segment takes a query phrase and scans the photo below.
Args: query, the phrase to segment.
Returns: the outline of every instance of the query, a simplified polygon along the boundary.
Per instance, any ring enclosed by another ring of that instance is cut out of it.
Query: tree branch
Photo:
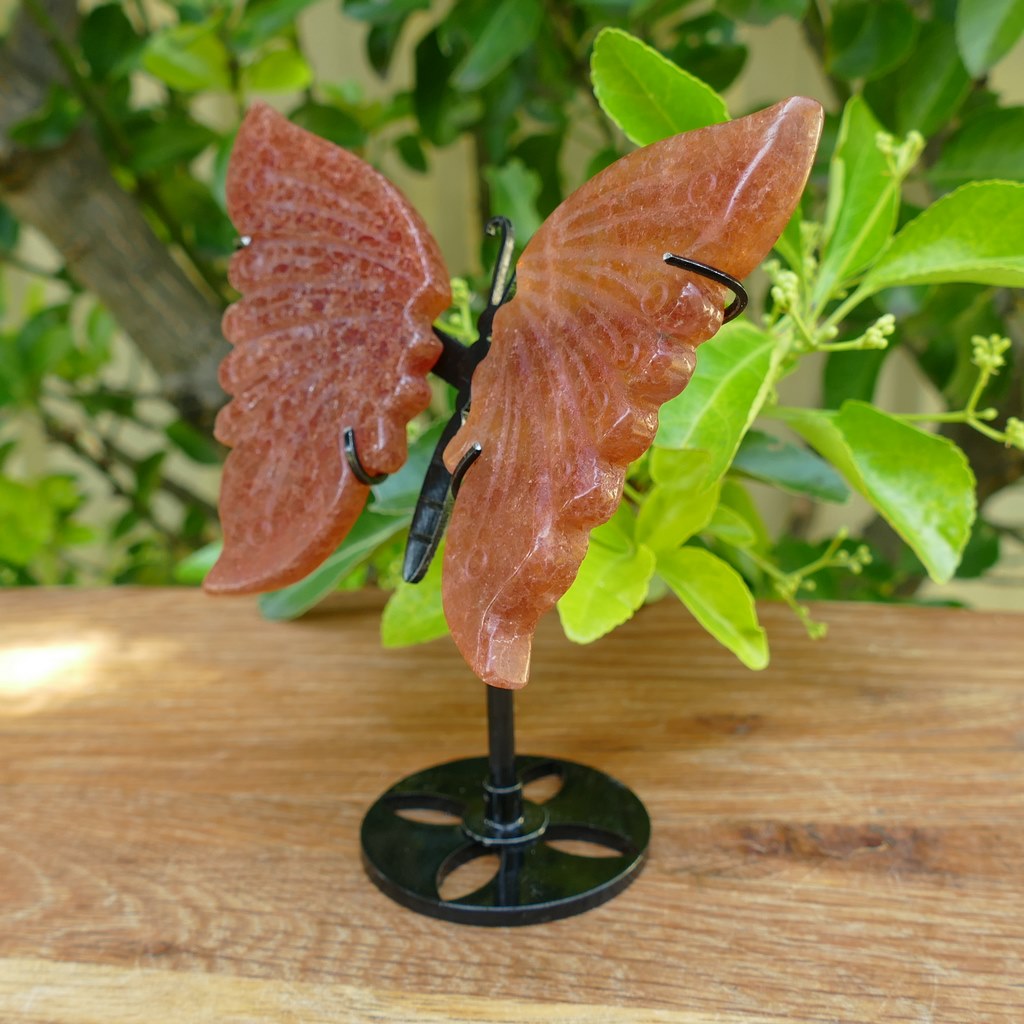
[[[44,103],[52,84],[63,80],[63,71],[38,28],[23,10],[17,15],[6,43],[0,50],[0,193],[17,218],[41,231],[61,254],[71,276],[100,299],[159,374],[165,394],[187,421],[206,429],[224,398],[216,382],[216,368],[228,348],[219,331],[221,309],[190,279],[151,230],[140,207],[118,185],[92,131],[83,126],[60,149],[29,152],[10,142],[8,131]],[[73,37],[77,15],[74,0],[44,0],[45,12],[66,38]]]

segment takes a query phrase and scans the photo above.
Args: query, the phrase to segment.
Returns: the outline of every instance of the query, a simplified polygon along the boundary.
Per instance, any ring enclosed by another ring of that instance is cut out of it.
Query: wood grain
[[[762,608],[774,651],[769,671],[749,674],[667,601],[592,648],[573,648],[546,622],[538,634],[532,682],[518,700],[521,749],[588,762],[626,781],[645,800],[655,825],[650,863],[637,883],[610,904],[575,919],[524,929],[470,930],[417,916],[392,905],[366,881],[358,857],[358,826],[367,805],[398,777],[433,763],[483,752],[483,695],[448,641],[403,651],[382,651],[377,641],[379,598],[355,594],[292,625],[263,623],[250,601],[216,601],[193,591],[9,591],[0,595],[0,1017],[3,1024],[265,1021],[851,1022],[1021,1022],[1024,1016],[1024,617],[937,609],[830,605],[818,610],[832,624],[829,639],[812,644],[782,607]]]

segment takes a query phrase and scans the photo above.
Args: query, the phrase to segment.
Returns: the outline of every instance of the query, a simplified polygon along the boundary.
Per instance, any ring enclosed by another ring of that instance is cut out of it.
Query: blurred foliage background
[[[981,179],[1024,180],[1024,111],[999,78],[1021,56],[1024,4],[1015,0],[453,0],[188,0],[77,4],[72,0],[23,0],[5,5],[0,59],[0,584],[173,582],[182,559],[216,539],[216,470],[224,454],[210,438],[213,418],[224,398],[216,384],[216,366],[226,349],[218,319],[233,295],[224,275],[236,238],[224,209],[223,178],[235,131],[250,99],[267,98],[299,124],[355,151],[401,180],[442,240],[451,270],[479,288],[490,253],[481,242],[483,222],[494,213],[512,217],[521,243],[570,191],[632,146],[593,98],[589,57],[599,30],[624,28],[734,100],[734,115],[779,99],[792,79],[791,51],[766,54],[778,67],[778,90],[742,88],[758,40],[770,47],[771,27],[786,26],[829,117],[807,209],[821,214],[843,105],[860,95],[880,125],[898,136],[918,130],[927,143],[902,192],[901,223],[958,185]],[[984,397],[1000,418],[1022,417],[1020,295],[993,283],[898,290],[853,313],[846,333],[857,334],[887,311],[899,317],[898,346],[823,355],[804,367],[801,386],[827,410],[853,398],[871,401],[893,358],[929,409],[962,408],[976,381],[969,338],[1005,334],[1013,343]],[[985,505],[1018,482],[1023,454],[955,421],[941,426],[971,458],[983,510],[959,573],[979,577],[999,564],[1001,546],[1020,539],[1019,522],[987,522]],[[855,578],[824,565],[817,578],[819,595],[892,599],[916,595],[925,579],[922,567],[879,517],[867,516],[862,527],[875,561]],[[772,555],[781,566],[814,561],[831,526],[809,488],[796,486],[770,517]],[[352,581],[394,582],[401,536],[371,534]],[[377,81],[323,52],[333,36],[358,43]],[[442,206],[424,205],[418,179],[445,191]],[[437,185],[454,152],[470,173]]]

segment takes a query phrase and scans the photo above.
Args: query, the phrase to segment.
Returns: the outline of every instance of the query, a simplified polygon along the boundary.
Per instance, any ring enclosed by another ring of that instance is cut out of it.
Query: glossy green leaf
[[[289,116],[293,123],[336,144],[349,149],[359,148],[366,142],[366,132],[362,124],[348,112],[334,106],[310,101],[297,108]]]
[[[957,579],[975,579],[981,577],[998,563],[1001,553],[1001,536],[999,531],[981,518],[976,520],[956,573]]]
[[[55,526],[54,512],[38,488],[0,476],[0,560],[16,566],[27,566],[46,546],[52,537]]]
[[[116,78],[128,73],[135,66],[143,47],[143,40],[138,36],[121,3],[107,3],[94,8],[83,18],[79,31],[79,44],[95,78],[101,80]]]
[[[755,536],[754,549],[760,551],[768,551],[772,545],[772,540],[756,502],[745,485],[729,475],[723,480],[719,500],[719,508],[727,508],[737,514],[749,525]]]
[[[729,120],[729,115],[724,100],[706,84],[677,66],[637,38],[621,30],[606,28],[597,35],[591,59],[591,71],[595,95],[604,111],[635,144],[644,145],[693,129]]]
[[[994,179],[1024,182],[1024,105],[1010,108],[991,110],[970,119],[947,141],[938,160],[928,171],[930,180],[941,187],[950,188],[972,181]]]
[[[761,431],[751,430],[745,436],[732,464],[732,470],[762,482],[769,483],[795,494],[810,496],[818,500],[841,503],[849,498],[849,490],[838,473],[826,462],[807,449],[782,440]]]
[[[312,82],[313,76],[312,70],[303,56],[294,49],[281,49],[271,51],[263,55],[254,64],[242,68],[241,79],[243,89],[256,92],[280,92],[297,91],[305,88]]]
[[[679,547],[706,526],[710,520],[718,503],[720,481],[716,480],[701,490],[661,485],[654,486],[646,496],[637,516],[636,535],[638,541],[657,553]]]
[[[229,54],[211,22],[196,24],[184,24],[164,29],[149,37],[143,55],[142,62],[144,69],[174,89],[189,92],[205,90],[226,90],[230,89]]]
[[[956,16],[956,37],[965,64],[973,76],[979,76],[1005,56],[1024,35],[1024,0],[959,0]]]
[[[20,224],[6,205],[0,202],[0,252],[12,252],[17,246],[20,233]]]
[[[513,225],[517,246],[523,246],[540,226],[541,218],[537,209],[537,203],[542,187],[540,176],[518,159],[514,158],[501,167],[489,167],[484,169],[484,176],[491,190],[492,215],[508,216]]]
[[[898,66],[911,53],[917,30],[917,23],[909,7],[901,0],[842,0],[833,7],[828,33],[829,47],[828,68],[831,74],[846,79],[868,79],[878,77]]]
[[[303,614],[336,589],[340,581],[359,565],[370,557],[376,549],[407,526],[410,517],[383,515],[365,510],[341,545],[323,564],[302,580],[286,588],[259,596],[259,607],[265,617],[272,620],[291,619]]]
[[[975,480],[963,451],[946,438],[925,432],[862,402],[847,402],[838,413],[803,410],[780,410],[783,419],[840,470],[851,486],[865,496],[913,550],[936,582],[947,582],[953,576],[971,531],[975,513]]]
[[[219,557],[223,549],[222,541],[215,541],[191,553],[176,564],[173,571],[173,577],[175,582],[185,585],[197,586],[201,584]]]
[[[381,640],[384,647],[392,648],[420,644],[446,635],[448,631],[442,600],[443,541],[434,556],[425,576],[419,583],[412,584],[401,582],[390,597],[383,611],[381,622]]]
[[[728,468],[744,434],[758,413],[768,393],[768,380],[775,353],[774,339],[743,319],[725,325],[714,338],[699,347],[695,373],[685,390],[662,407],[655,445],[667,448],[704,450],[711,455],[710,479],[716,479]]]
[[[1024,184],[1005,182],[979,182],[966,185],[944,196],[903,227],[867,274],[858,289],[858,295],[866,296],[893,286],[956,281],[1015,287],[1024,286],[1024,248],[1020,245],[1024,232]]]
[[[903,65],[892,81],[891,87],[895,94],[896,130],[903,135],[914,129],[928,137],[945,128],[963,104],[971,90],[971,80],[958,52],[952,27],[942,22],[933,22],[924,26],[914,49],[913,57]]]
[[[844,281],[868,264],[881,250],[892,235],[899,207],[899,186],[892,176],[887,160],[877,147],[876,138],[882,127],[862,99],[855,95],[846,104],[830,169],[830,185],[824,232],[823,260],[815,286],[815,297],[821,303]]]
[[[719,504],[702,532],[737,548],[743,549],[755,547],[758,542],[758,535],[750,522],[732,508]]]
[[[821,406],[836,410],[846,401],[851,399],[869,402],[873,400],[880,373],[893,348],[856,351],[843,351],[827,353],[823,369]]]
[[[454,71],[451,85],[463,92],[477,91],[484,86],[531,46],[542,24],[543,8],[540,0],[500,0],[467,54]]]
[[[296,20],[303,11],[318,0],[247,0],[237,27],[230,36],[233,48],[243,51],[255,48],[286,31],[294,29]]]
[[[211,436],[183,420],[178,420],[167,425],[163,430],[169,441],[190,459],[202,465],[220,465],[224,458],[224,450]]]
[[[578,643],[590,643],[628,620],[643,603],[655,568],[655,556],[650,550],[633,539],[633,515],[626,506],[620,506],[612,519],[591,531],[588,550],[575,581],[558,602],[558,612],[566,637]]]
[[[798,205],[774,246],[775,251],[782,255],[789,267],[799,275],[803,276],[803,254],[804,244],[801,236],[803,220],[802,211]]]
[[[697,547],[687,547],[659,555],[656,570],[701,625],[747,667],[756,670],[766,668],[769,658],[767,638],[764,629],[760,626],[751,593],[741,576],[728,564],[710,552]]]
[[[132,133],[132,149],[131,166],[136,172],[147,173],[175,163],[190,161],[219,139],[218,133],[186,116],[173,115],[164,120],[151,123]]]
[[[696,491],[705,489],[718,474],[713,472],[711,451],[692,449],[673,449],[656,447],[650,450],[649,472],[654,483],[671,488]]]

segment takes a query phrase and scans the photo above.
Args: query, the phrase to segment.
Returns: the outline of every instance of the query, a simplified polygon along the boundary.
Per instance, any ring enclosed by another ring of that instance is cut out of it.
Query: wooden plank
[[[219,1020],[740,1021],[1022,1021],[1024,1013],[1024,616],[882,606],[820,606],[832,634],[812,644],[783,607],[762,609],[774,649],[771,669],[748,674],[668,601],[590,649],[570,646],[548,622],[539,634],[533,680],[518,702],[521,748],[591,763],[626,781],[644,799],[655,823],[651,859],[640,880],[612,903],[575,919],[524,929],[466,929],[408,913],[379,895],[361,873],[357,837],[362,814],[375,796],[403,774],[443,760],[483,753],[483,694],[447,641],[401,652],[378,649],[376,596],[347,596],[296,624],[265,624],[248,601],[213,601],[190,591],[8,591],[0,597],[0,1015],[3,1024]]]

